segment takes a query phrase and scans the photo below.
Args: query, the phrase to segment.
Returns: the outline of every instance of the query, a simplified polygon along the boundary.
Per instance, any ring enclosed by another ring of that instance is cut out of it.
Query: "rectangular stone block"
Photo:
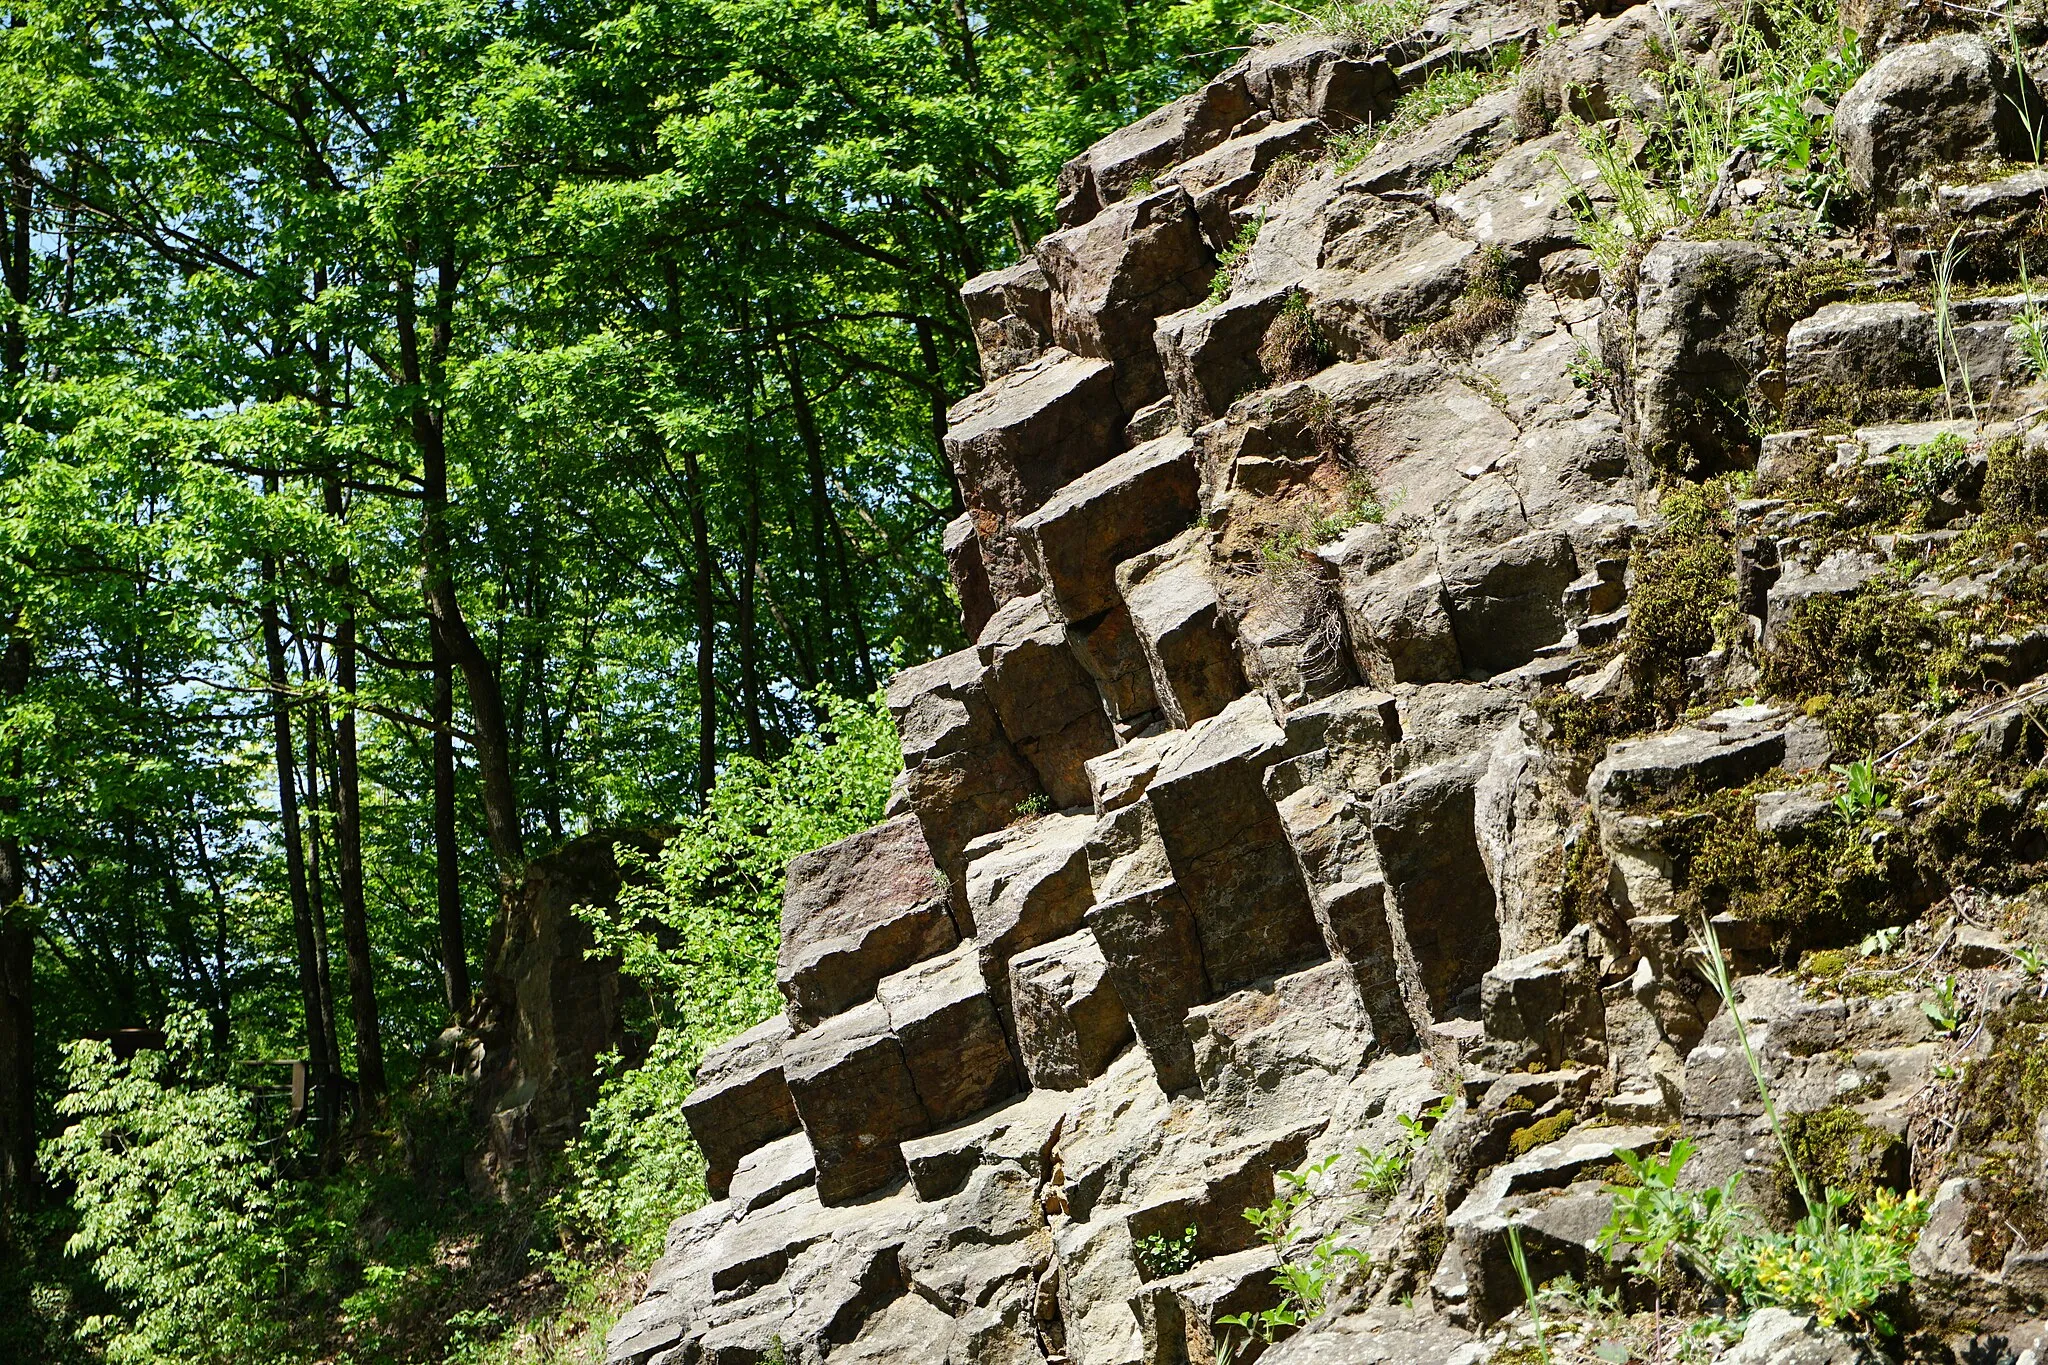
[[[934,865],[916,819],[900,817],[792,860],[786,881],[777,980],[795,1026],[805,1028],[872,997],[881,977],[951,948],[960,939],[951,914],[947,886]]]
[[[1096,823],[1091,816],[1076,814],[1043,816],[977,840],[968,850],[967,895],[968,917],[978,950],[981,970],[1006,1024],[1012,1020],[1008,963],[1014,955],[1079,930],[1093,897],[1086,851]]]
[[[1183,1023],[1189,1009],[1209,998],[1209,983],[1193,918],[1178,886],[1168,880],[1093,906],[1085,920],[1101,951],[1109,974],[1162,1088],[1170,1094],[1197,1084],[1193,1053]]]
[[[1116,737],[1095,682],[1067,642],[1067,628],[1045,609],[1042,593],[1013,599],[999,608],[977,641],[977,653],[985,668],[983,684],[1008,738],[1030,764],[1055,808],[1088,805],[1089,793],[1084,762],[1116,747]]]
[[[900,1143],[930,1131],[932,1124],[918,1093],[900,1044],[880,1002],[870,1002],[794,1039],[786,1053],[785,1072],[794,1104],[813,1149],[819,1200],[826,1205],[843,1205],[889,1184],[906,1173]]]
[[[943,956],[921,963],[882,981],[877,997],[885,1009],[926,1114],[935,1126],[956,1122],[1016,1093],[1021,1088],[1007,1039],[982,976],[976,944],[968,943]]]
[[[1304,883],[1263,780],[1265,770],[1285,755],[1285,738],[1262,697],[1253,695],[1190,729],[1176,744],[1145,792],[1166,853],[1196,924],[1210,986],[1220,991],[1320,958],[1326,953]]]
[[[1197,485],[1191,440],[1172,434],[1126,451],[1063,487],[1042,506],[1018,522],[1017,530],[1031,548],[1051,611],[1068,623],[1090,620],[1118,604],[1114,572],[1115,564],[1166,542],[1186,530],[1195,518]]]
[[[1015,1015],[1017,1043],[1033,1087],[1062,1091],[1081,1088],[1102,1074],[1134,1034],[1100,948],[1092,935],[1084,930],[1015,956],[1009,964],[1011,998]]]
[[[1149,665],[1160,708],[1172,726],[1184,728],[1217,713],[1247,689],[1228,620],[1211,580],[1196,530],[1116,565],[1116,580]]]
[[[774,1140],[798,1131],[798,1119],[784,1074],[783,1052],[792,1032],[788,1021],[779,1014],[709,1051],[698,1065],[696,1086],[682,1104],[683,1117],[706,1160],[705,1187],[713,1198],[724,1198],[737,1166],[746,1156]]]

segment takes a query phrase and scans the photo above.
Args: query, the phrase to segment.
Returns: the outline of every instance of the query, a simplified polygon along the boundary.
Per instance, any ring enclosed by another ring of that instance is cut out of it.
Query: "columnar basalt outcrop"
[[[1706,916],[1744,971],[1796,951],[1791,907],[1734,914],[1734,892],[1709,892],[1704,829],[1727,841],[1723,879],[1832,815],[1838,725],[1817,705],[1757,702],[1790,639],[1933,552],[1943,529],[1854,541],[1825,532],[1910,452],[1965,434],[1928,486],[1930,524],[1967,524],[1987,503],[1984,440],[2015,428],[1954,422],[1757,433],[1746,406],[1858,378],[1894,390],[1951,382],[1921,304],[1790,288],[1794,252],[1762,241],[1658,239],[1604,271],[1581,238],[1608,193],[1558,112],[1603,119],[1653,101],[1656,63],[1724,41],[1725,17],[1687,0],[1551,28],[1536,8],[1472,0],[1378,51],[1323,33],[1260,46],[1215,81],[1087,150],[1060,177],[1059,227],[1023,261],[965,287],[986,386],[954,407],[946,443],[969,511],[945,535],[970,646],[890,682],[906,770],[894,819],[791,864],[782,927],[783,1014],[713,1051],[685,1110],[715,1202],[683,1219],[609,1352],[622,1365],[870,1360],[1166,1365],[1217,1360],[1225,1317],[1271,1305],[1277,1258],[1241,1214],[1312,1162],[1342,1190],[1372,1151],[1425,1146],[1399,1187],[1315,1202],[1298,1238],[1334,1235],[1372,1259],[1360,1296],[1267,1361],[1480,1361],[1491,1349],[1477,1334],[1522,1303],[1511,1230],[1537,1278],[1616,1279],[1595,1243],[1612,1201],[1600,1181],[1685,1126],[1707,1175],[1773,1180],[1756,1092],[1691,937]],[[1849,1113],[1901,1162],[1939,1046],[1907,979],[1844,1004],[1810,982],[1755,976],[1739,1004],[1787,1114]],[[1848,167],[1863,188],[2004,144],[2006,59],[1959,40],[1879,62],[1841,108]],[[1715,532],[1730,545],[1726,611],[1692,622],[1662,596],[1682,526],[1658,508],[1660,482],[1743,470]],[[1319,149],[1381,119],[1435,70],[1487,63],[1507,43],[1526,45],[1525,75],[1428,124],[1330,158]],[[1942,324],[1991,409],[2025,386],[2008,330],[2026,300],[1982,298]],[[2048,668],[2048,632],[1978,641],[2016,685]],[[1839,1345],[1816,1326],[1774,1319],[1752,1335],[1761,1362]],[[1985,753],[2028,753],[2021,702],[1970,712]],[[1900,125],[1945,99],[1974,111],[1927,144]],[[1952,1239],[1976,1186],[1943,1189]],[[1943,603],[1985,600],[1968,585],[1906,590]],[[1936,1245],[1953,1281],[1994,1273]],[[1851,488],[1821,512],[1783,489]],[[1936,195],[1996,213],[2002,190]],[[1896,876],[1883,894],[1924,906],[1927,889]]]

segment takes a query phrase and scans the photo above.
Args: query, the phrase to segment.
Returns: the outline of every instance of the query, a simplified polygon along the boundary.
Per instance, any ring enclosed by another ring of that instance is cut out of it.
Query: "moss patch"
[[[1905,1183],[1906,1150],[1903,1138],[1868,1123],[1850,1107],[1837,1106],[1784,1117],[1785,1137],[1814,1192],[1832,1189],[1851,1193],[1859,1206],[1881,1189],[1899,1191]],[[1773,1176],[1786,1208],[1798,1210],[1797,1187],[1782,1159]]]
[[[1509,1137],[1508,1148],[1511,1157],[1520,1157],[1540,1146],[1555,1140],[1569,1130],[1578,1121],[1576,1110],[1566,1109],[1516,1131]]]
[[[1634,702],[1650,723],[1670,723],[1691,699],[1684,668],[1685,660],[1707,653],[1737,610],[1730,533],[1727,523],[1728,489],[1718,482],[1706,485],[1683,485],[1665,497],[1660,510],[1664,524],[1638,554],[1630,600],[1631,613],[1624,648]]]

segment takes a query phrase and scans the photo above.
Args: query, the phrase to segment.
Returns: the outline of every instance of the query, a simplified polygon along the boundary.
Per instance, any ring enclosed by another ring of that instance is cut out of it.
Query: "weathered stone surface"
[[[1086,223],[1049,236],[1036,247],[1038,259],[1052,287],[1052,325],[1055,342],[1076,354],[1114,362],[1113,390],[1125,418],[1167,393],[1152,337],[1155,318],[1188,307],[1204,296],[1216,266],[1187,192],[1174,185],[1106,208]]]
[[[1183,1022],[1188,1010],[1209,998],[1210,989],[1194,918],[1179,887],[1169,880],[1100,901],[1087,912],[1086,924],[1101,949],[1107,970],[1163,1090],[1175,1093],[1198,1083],[1193,1055]]]
[[[1575,1064],[1602,1065],[1607,1055],[1604,1017],[1597,968],[1588,944],[1588,929],[1584,926],[1553,947],[1495,965],[1481,981],[1481,1012],[1489,1042],[1482,1064],[1496,1071],[1526,1070],[1538,1063],[1544,1071],[1556,1071]]]
[[[1269,381],[1259,357],[1262,340],[1292,292],[1281,289],[1262,293],[1236,293],[1220,303],[1205,302],[1160,318],[1156,323],[1155,344],[1179,422],[1184,429],[1192,430],[1223,415],[1240,395]]]
[[[1224,1358],[1248,1363],[1259,1358],[1262,1344],[1234,1325],[1226,1325],[1221,1319],[1244,1313],[1254,1314],[1278,1304],[1280,1294],[1273,1282],[1279,1259],[1270,1247],[1260,1247],[1207,1261],[1183,1273],[1157,1283],[1155,1292],[1173,1296],[1175,1315],[1183,1326],[1186,1358],[1191,1365],[1215,1365]]]
[[[1052,343],[1050,285],[1035,258],[1028,257],[1008,268],[979,275],[962,286],[961,295],[975,336],[984,382],[991,382],[1039,357]]]
[[[968,849],[967,904],[982,974],[1006,1021],[1011,1019],[1009,961],[1017,954],[1079,930],[1093,895],[1089,874],[1088,843],[1095,830],[1095,818],[1079,813],[1044,816],[978,840]]]
[[[1497,548],[1477,551],[1445,565],[1440,575],[1460,658],[1468,669],[1489,676],[1526,664],[1540,649],[1557,641],[1565,631],[1563,591],[1579,572],[1570,539],[1560,531],[1540,531],[1521,536]]]
[[[1873,1365],[1877,1358],[1846,1334],[1822,1327],[1814,1317],[1769,1307],[1753,1314],[1746,1324],[1741,1342],[1721,1357],[1722,1365]]]
[[[1157,724],[1160,718],[1159,702],[1142,642],[1127,608],[1119,602],[1092,620],[1068,626],[1068,643],[1098,688],[1104,708],[1120,740],[1126,741]]]
[[[1375,1040],[1383,1047],[1399,1051],[1414,1038],[1414,1026],[1400,988],[1399,967],[1388,915],[1388,897],[1370,827],[1370,793],[1391,776],[1390,751],[1400,732],[1392,696],[1357,688],[1288,716],[1288,745],[1304,752],[1269,769],[1265,783],[1306,884],[1326,948],[1347,972]]]
[[[1385,56],[1359,50],[1359,46],[1339,36],[1321,32],[1306,32],[1288,36],[1269,46],[1254,48],[1242,64],[1248,95],[1275,120],[1320,119],[1334,129],[1347,128],[1385,115],[1398,95],[1397,83]]]
[[[1160,438],[1120,454],[1056,492],[1043,506],[1018,522],[1017,533],[1028,541],[1045,588],[1046,604],[1065,622],[1088,622],[1119,604],[1115,578],[1116,564],[1168,541],[1187,529],[1197,513],[1196,480],[1190,440],[1177,435]]]
[[[985,667],[983,684],[1009,739],[1033,768],[1053,805],[1062,808],[1088,804],[1090,798],[1083,763],[1115,747],[1116,737],[1092,678],[1068,644],[1066,628],[1047,611],[1042,593],[1010,600],[997,610],[977,641],[977,652]]]
[[[1912,301],[1829,305],[1792,325],[1786,340],[1785,378],[1788,385],[1829,384],[1851,387],[1924,387],[1940,382],[1933,313]]]
[[[1344,541],[1338,550],[1341,594],[1360,671],[1376,685],[1384,687],[1403,682],[1434,682],[1463,676],[1465,669],[1443,579],[1429,550],[1390,562],[1383,558],[1387,551],[1381,528],[1367,528]]]
[[[1037,590],[1036,578],[1011,528],[1013,522],[1038,507],[1058,489],[1115,454],[1121,446],[1124,414],[1117,409],[1112,366],[1104,359],[1078,357],[1056,349],[964,399],[949,411],[945,446],[974,520],[989,586],[997,604]]]
[[[1497,961],[1499,942],[1494,897],[1474,833],[1474,791],[1488,764],[1484,753],[1438,763],[1409,773],[1375,793],[1372,804],[1372,834],[1400,928],[1395,940],[1411,1000],[1424,1001],[1431,1015],[1440,1017],[1461,994],[1478,985],[1483,973]]]
[[[1057,181],[1059,224],[1070,227],[1088,222],[1106,205],[1122,199],[1135,186],[1153,178],[1170,167],[1216,146],[1256,111],[1240,71],[1216,80],[1099,141],[1063,166]]]
[[[1215,714],[1244,693],[1246,685],[1225,614],[1211,580],[1196,530],[1124,562],[1116,567],[1117,589],[1127,604],[1146,657],[1162,712],[1172,726],[1186,727]]]
[[[1173,173],[1174,180],[1189,193],[1205,236],[1213,249],[1221,252],[1237,237],[1236,211],[1246,204],[1272,165],[1284,157],[1313,155],[1328,130],[1318,118],[1304,117],[1263,125],[1234,138],[1209,152],[1182,164]]]
[[[882,980],[876,994],[886,1011],[926,1115],[935,1126],[956,1122],[1016,1093],[1021,1087],[1005,1033],[982,973],[976,944],[968,943],[941,957],[931,959]]]
[[[815,1161],[807,1138],[802,1132],[793,1132],[753,1151],[740,1160],[730,1180],[730,1197],[736,1209],[749,1213],[772,1204],[815,1181]],[[796,1122],[792,1107],[791,1122]]]
[[[2004,96],[2018,94],[2018,86],[2001,52],[1977,35],[1949,34],[1930,42],[1898,47],[1875,62],[1841,100],[1835,116],[1834,134],[1851,187],[1859,193],[1887,199],[1920,174],[1935,167],[1976,158],[2023,157],[2029,152],[2018,116]]]
[[[1247,697],[1191,728],[1162,764],[1146,791],[1168,858],[1200,932],[1203,959],[1212,986],[1224,990],[1321,956],[1325,952],[1305,888],[1261,776],[1284,753],[1285,735],[1274,722],[1263,698]]]
[[[1583,793],[1575,788],[1570,762],[1532,740],[1526,719],[1503,727],[1489,754],[1487,769],[1475,791],[1475,834],[1495,895],[1503,958],[1518,957],[1556,941],[1564,928],[1564,870],[1576,841],[1595,837],[1583,820]]]
[[[932,1126],[905,1059],[904,1049],[889,1028],[888,1014],[879,1002],[870,1002],[794,1039],[785,1051],[785,1072],[794,1103],[815,1155],[817,1197],[827,1205],[844,1204],[881,1188],[906,1173],[900,1142],[928,1132]]]
[[[1479,1365],[1491,1356],[1491,1350],[1462,1328],[1421,1310],[1390,1306],[1363,1313],[1337,1313],[1271,1348],[1262,1358],[1264,1365],[1415,1365],[1419,1362],[1441,1362],[1445,1365]]]
[[[1328,961],[1316,967],[1254,983],[1222,999],[1190,1010],[1186,1023],[1204,1099],[1213,1111],[1231,1115],[1258,1115],[1265,1124],[1305,1122],[1327,1114],[1327,1081],[1345,1085],[1362,1071],[1375,1044],[1344,964]]]
[[[1641,457],[1649,466],[1719,468],[1749,439],[1739,417],[1749,385],[1771,360],[1753,289],[1785,264],[1782,256],[1754,242],[1664,240],[1652,245],[1640,267],[1631,349],[1632,412]]]
[[[705,1185],[712,1198],[724,1198],[736,1168],[745,1156],[775,1139],[796,1132],[799,1123],[783,1072],[783,1050],[793,1033],[785,1017],[777,1015],[708,1052],[698,1066],[696,1086],[682,1104],[682,1113],[706,1161]]]
[[[1004,734],[986,690],[979,655],[971,648],[901,672],[888,683],[887,702],[902,742],[906,792],[933,859],[951,885],[956,905],[965,906],[965,848],[974,838],[1012,823],[1020,805],[1044,796],[1036,777]]]
[[[1785,737],[1782,729],[1767,723],[1740,723],[1728,728],[1710,729],[1690,727],[1612,745],[1587,782],[1588,799],[1598,807],[1621,807],[1686,786],[1701,791],[1740,784],[1763,774],[1783,760]]]
[[[1327,1123],[1327,1117],[1303,1126],[1252,1132],[1227,1146],[1193,1170],[1172,1179],[1170,1185],[1128,1213],[1128,1223],[1134,1240],[1157,1234],[1178,1238],[1189,1226],[1195,1230],[1195,1248],[1198,1258],[1220,1257],[1250,1249],[1258,1240],[1255,1229],[1243,1216],[1243,1209],[1263,1206],[1272,1200],[1277,1172],[1300,1166],[1310,1140]]]
[[[1131,1026],[1096,938],[1084,930],[1016,955],[1009,963],[1011,997],[1018,1048],[1033,1087],[1062,1091],[1079,1088],[1101,1075],[1132,1036]]]
[[[786,878],[777,977],[791,1019],[802,1029],[870,998],[882,977],[954,946],[959,936],[948,906],[948,896],[915,819],[900,817],[793,860]]]
[[[986,1166],[1008,1166],[1041,1179],[1050,1160],[1050,1149],[1066,1121],[1070,1097],[1055,1091],[1034,1090],[1015,1102],[984,1115],[922,1137],[906,1140],[902,1147],[918,1199],[928,1203],[960,1193],[977,1170]]]
[[[947,524],[943,537],[943,548],[952,580],[961,605],[963,630],[970,639],[977,637],[995,611],[995,601],[989,583],[979,540],[975,533],[974,520],[970,514],[964,514]]]

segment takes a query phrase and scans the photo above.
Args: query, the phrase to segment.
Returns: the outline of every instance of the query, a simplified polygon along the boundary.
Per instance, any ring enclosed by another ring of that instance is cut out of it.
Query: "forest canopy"
[[[958,287],[1049,229],[1054,173],[1067,156],[1230,63],[1261,9],[1255,0],[893,3],[889,0],[196,0],[6,0],[0,32],[0,1125],[0,1295],[21,1352],[278,1351],[383,1358],[337,1327],[386,1276],[359,1233],[376,1181],[320,1186],[376,1164],[379,1138],[456,1111],[425,1059],[438,1033],[469,1009],[497,900],[530,860],[590,831],[659,823],[697,832],[660,872],[645,923],[699,912],[772,932],[772,900],[705,900],[703,859],[780,858],[877,814],[893,754],[870,697],[893,670],[963,645],[939,539],[962,503],[940,448],[947,407],[979,383]],[[142,1176],[97,1168],[73,1125],[131,1123],[134,1149],[225,1163],[213,1229],[249,1225],[247,1295],[289,1273],[295,1324],[201,1345],[146,1317],[152,1246],[169,1253],[177,1230],[101,1222]],[[356,1141],[313,1154],[265,1145],[246,1115],[247,1062],[308,1058],[318,1091],[361,1095]],[[678,1067],[723,1020],[691,1016],[692,984],[642,962]],[[578,1236],[627,1246],[664,1210],[588,1214]],[[147,1064],[72,1045],[139,1034],[159,1043]],[[735,843],[714,794],[741,774],[726,809],[776,809]],[[835,744],[858,781],[802,783]]]

